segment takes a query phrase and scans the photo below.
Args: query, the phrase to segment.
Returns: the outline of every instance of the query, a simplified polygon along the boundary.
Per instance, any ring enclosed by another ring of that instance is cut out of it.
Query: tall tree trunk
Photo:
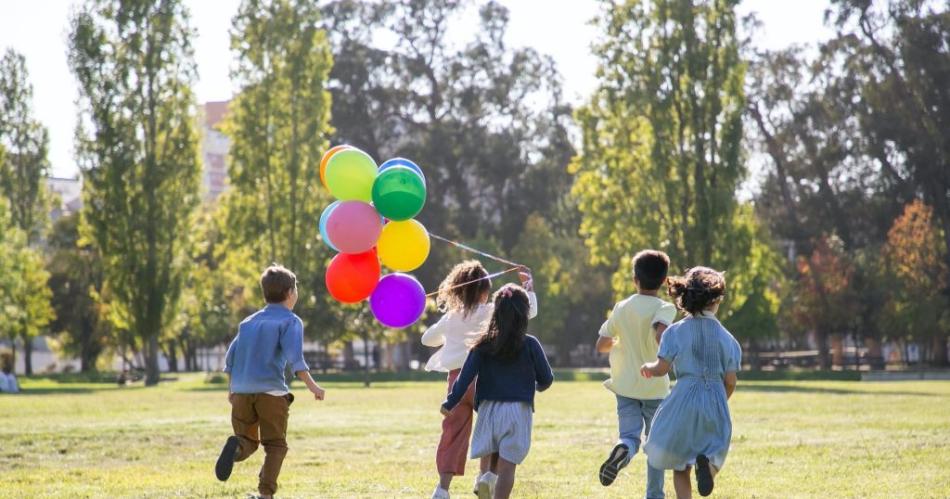
[[[344,367],[343,365],[344,370],[348,370],[352,368],[352,367],[355,362],[355,356],[352,341],[346,341],[344,344],[343,353]]]
[[[939,367],[945,367],[948,365],[947,346],[948,341],[947,336],[938,333],[938,335],[934,337],[932,342],[933,362],[934,366]]]
[[[178,372],[178,361],[177,350],[175,341],[168,341],[167,346],[166,359],[168,364],[168,368],[170,372]]]
[[[869,337],[864,340],[868,350],[867,349],[868,364],[872,370],[879,370],[884,369],[887,360],[883,358],[882,346],[879,339],[875,337]]]
[[[837,366],[844,367],[845,363],[844,354],[844,340],[841,334],[836,333],[831,335],[831,345],[832,349],[831,366]]]
[[[368,332],[364,331],[362,334],[362,338],[364,349],[364,386],[369,387],[371,383],[370,374],[370,356],[368,338]]]
[[[831,358],[829,354],[829,349],[828,334],[822,329],[815,330],[815,332],[818,349],[819,367],[823,370],[829,370],[831,367]]]
[[[31,338],[24,338],[24,361],[25,375],[29,376],[33,374],[32,361],[33,346]]]
[[[145,365],[146,369],[145,386],[154,386],[158,384],[160,380],[160,373],[158,359],[159,344],[158,339],[158,333],[156,330],[154,334],[150,334],[147,340],[147,344],[145,348]]]

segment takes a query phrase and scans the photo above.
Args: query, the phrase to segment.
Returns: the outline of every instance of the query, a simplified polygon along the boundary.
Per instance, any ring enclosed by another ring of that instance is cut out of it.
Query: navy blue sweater
[[[469,353],[458,377],[443,405],[447,410],[452,410],[460,401],[473,381],[477,378],[474,403],[476,411],[482,400],[505,401],[525,401],[533,405],[535,391],[545,391],[553,382],[553,373],[539,341],[533,336],[527,334],[523,347],[515,359],[504,361],[473,348]]]

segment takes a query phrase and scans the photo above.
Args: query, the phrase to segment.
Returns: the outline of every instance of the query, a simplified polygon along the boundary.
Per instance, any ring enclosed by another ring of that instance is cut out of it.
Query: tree
[[[652,1],[604,2],[604,11],[598,22],[605,35],[594,50],[601,62],[598,72],[601,84],[587,105],[576,113],[582,136],[582,149],[570,167],[575,176],[573,192],[584,218],[580,226],[595,263],[618,267],[613,282],[617,295],[632,291],[630,257],[641,248],[650,247],[666,251],[671,256],[674,271],[701,264],[729,271],[734,286],[721,314],[726,319],[748,302],[746,313],[772,315],[774,297],[769,291],[773,284],[775,254],[749,209],[741,209],[735,194],[745,174],[742,152],[742,116],[745,104],[743,88],[744,64],[739,58],[735,24],[734,1],[701,2],[656,0]],[[740,335],[756,334],[752,331],[738,331]]]
[[[0,144],[6,153],[0,156],[0,190],[9,201],[11,212],[11,223],[26,233],[28,246],[36,243],[45,224],[48,205],[44,180],[50,167],[47,158],[48,144],[48,133],[45,127],[32,116],[32,101],[33,89],[29,81],[24,57],[12,49],[8,49],[0,59]]]
[[[32,115],[32,86],[29,82],[24,56],[9,48],[0,59],[0,146],[5,151],[0,157],[0,191],[9,202],[11,214],[10,223],[25,234],[24,247],[17,250],[22,265],[30,265],[36,262],[36,255],[26,248],[34,246],[42,234],[48,202],[44,187],[44,180],[49,168],[47,156],[48,142],[48,131]],[[22,291],[38,293],[34,296],[14,296],[19,305],[17,325],[13,326],[19,333],[24,343],[25,369],[27,375],[32,374],[32,338],[43,332],[51,314],[48,305],[44,307],[38,300],[49,296],[49,290],[41,290],[39,283],[43,279],[42,269],[26,268]]]
[[[79,237],[79,214],[71,214],[62,217],[55,222],[48,240],[48,258],[47,267],[50,273],[49,286],[52,291],[52,305],[56,313],[56,319],[51,325],[51,329],[58,333],[64,351],[79,358],[81,372],[95,371],[98,358],[109,345],[110,335],[108,320],[102,316],[103,305],[100,298],[103,292],[104,278],[101,257],[93,246]]]
[[[300,285],[300,310],[307,320],[310,335],[336,329],[323,290],[323,274],[330,252],[319,241],[317,220],[330,199],[319,179],[319,162],[328,144],[330,109],[330,95],[325,87],[332,63],[330,49],[320,25],[320,11],[313,2],[281,0],[245,0],[233,20],[230,45],[238,60],[231,76],[242,88],[231,104],[224,129],[231,139],[229,162],[230,191],[222,202],[228,218],[228,245],[233,248],[250,248],[251,260],[258,270],[273,262],[281,263],[296,272]]]
[[[324,9],[324,23],[333,47],[335,63],[328,84],[333,96],[334,143],[348,143],[367,151],[379,161],[398,156],[410,158],[425,170],[428,190],[427,206],[418,218],[431,232],[502,255],[517,255],[538,274],[540,307],[553,312],[546,304],[564,303],[564,290],[546,284],[566,278],[556,273],[563,267],[549,264],[551,255],[529,249],[530,241],[539,241],[539,230],[549,230],[563,252],[554,258],[572,256],[577,249],[587,257],[577,234],[578,210],[569,196],[572,179],[565,169],[574,152],[569,136],[571,108],[563,101],[560,76],[552,59],[529,48],[514,47],[504,42],[509,19],[507,8],[495,1],[477,1],[478,25],[471,38],[455,44],[447,34],[454,17],[473,3],[450,0],[406,0],[376,3],[341,0],[328,3]],[[415,272],[427,289],[434,289],[452,265],[469,256],[447,245],[435,243],[426,265]],[[574,301],[563,319],[545,323],[558,338],[577,338],[568,331],[574,318],[588,317],[585,307],[606,308],[606,304]],[[600,273],[590,283],[606,283],[602,267],[589,269]],[[394,46],[380,46],[379,39],[394,39]]]
[[[198,347],[211,347],[227,343],[235,334],[240,321],[255,310],[255,306],[260,300],[257,281],[259,276],[250,247],[230,247],[227,243],[226,225],[227,217],[223,210],[213,209],[200,214],[196,230],[198,244],[194,245],[191,256],[192,268],[182,301],[179,320],[181,327],[179,338],[187,370],[197,370],[198,363],[197,352]]]
[[[3,322],[0,326],[0,331],[12,339],[19,338],[24,344],[24,358],[25,374],[32,375],[31,343],[33,339],[45,331],[50,322],[56,317],[50,304],[51,292],[47,284],[49,274],[44,267],[43,257],[37,249],[26,246],[25,241],[26,235],[21,231],[11,231],[12,239],[6,249],[6,255],[0,255],[6,259],[0,272],[8,272],[3,295],[7,295]]]
[[[829,338],[853,329],[853,318],[857,310],[851,284],[854,268],[839,238],[826,237],[817,241],[811,255],[798,258],[797,267],[799,277],[788,315],[789,321],[804,332],[814,333],[819,352],[819,363],[823,369],[830,369],[833,360],[829,355]]]
[[[188,24],[188,11],[178,0],[149,0],[131,1],[89,0],[72,16],[69,40],[69,63],[80,85],[81,116],[77,136],[77,151],[84,176],[84,205],[82,229],[102,255],[106,280],[119,306],[127,312],[129,330],[142,340],[146,361],[146,384],[153,385],[159,382],[158,357],[160,336],[167,327],[177,305],[186,273],[186,259],[192,216],[199,199],[199,165],[196,108],[190,86],[196,77],[191,42],[194,32]]]
[[[854,114],[859,122],[866,156],[871,158],[883,177],[883,185],[891,185],[905,193],[893,211],[899,216],[901,206],[918,197],[932,207],[935,220],[941,228],[946,264],[950,266],[950,165],[950,58],[947,48],[947,34],[950,30],[950,11],[947,3],[928,0],[888,0],[880,2],[861,0],[835,0],[830,14],[839,35],[828,45],[838,56],[837,72],[851,79],[860,97]]]
[[[950,320],[947,311],[950,301],[945,293],[950,277],[945,257],[945,249],[940,232],[934,221],[933,209],[919,200],[906,205],[903,215],[895,220],[889,231],[883,254],[888,269],[893,277],[891,284],[892,296],[888,308],[892,330],[904,337],[923,342],[930,342],[930,360],[939,365],[947,365],[947,339]]]

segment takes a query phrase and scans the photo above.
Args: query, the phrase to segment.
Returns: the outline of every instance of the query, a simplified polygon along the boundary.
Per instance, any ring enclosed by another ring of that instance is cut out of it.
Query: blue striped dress
[[[723,380],[725,373],[738,371],[741,363],[741,346],[711,313],[699,316],[690,316],[670,326],[662,336],[657,356],[672,363],[677,382],[668,397],[661,403],[654,417],[650,434],[644,447],[650,465],[659,469],[683,470],[695,464],[697,455],[704,454],[717,469],[722,468],[730,446],[732,426]]]

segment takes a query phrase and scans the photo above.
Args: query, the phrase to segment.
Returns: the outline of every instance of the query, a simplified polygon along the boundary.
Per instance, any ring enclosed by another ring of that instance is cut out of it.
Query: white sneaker
[[[489,471],[479,477],[476,483],[476,492],[479,499],[492,499],[497,481],[498,477],[496,474]]]
[[[451,499],[448,491],[444,489],[439,486],[437,486],[432,495],[430,499]]]

